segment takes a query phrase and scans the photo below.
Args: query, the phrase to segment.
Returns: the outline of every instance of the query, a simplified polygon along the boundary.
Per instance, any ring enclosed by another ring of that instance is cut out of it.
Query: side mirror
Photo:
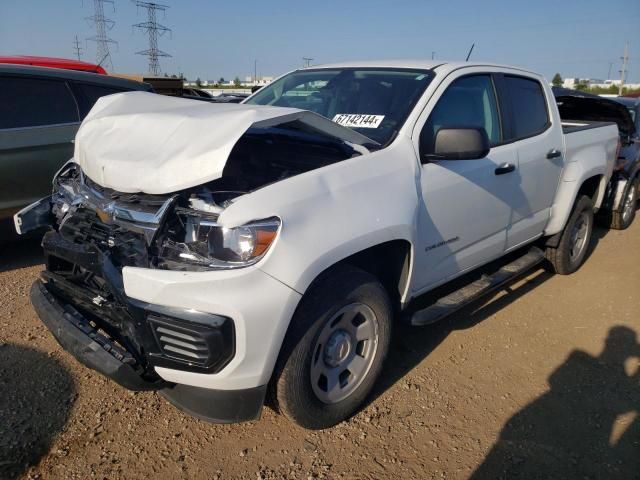
[[[470,160],[484,158],[489,153],[490,147],[488,138],[485,130],[481,128],[471,127],[463,127],[459,128],[441,128],[436,134],[433,145],[432,152],[421,152],[423,162],[443,160]]]

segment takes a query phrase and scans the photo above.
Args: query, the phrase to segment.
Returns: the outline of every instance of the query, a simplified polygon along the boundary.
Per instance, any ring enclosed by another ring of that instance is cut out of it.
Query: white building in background
[[[248,87],[259,86],[263,86],[268,84],[272,82],[274,78],[270,76],[265,76],[259,77],[255,79],[251,76],[246,76],[242,85]]]
[[[587,78],[565,78],[562,85],[564,88],[575,89],[578,84],[585,84],[590,87],[595,85],[604,83],[604,80],[599,79]]]
[[[608,88],[612,86],[618,87],[620,84],[620,79],[609,79],[605,80],[589,78],[565,78],[562,85],[564,88],[575,89],[578,84],[585,84],[589,87]],[[640,83],[631,83],[625,82],[624,87],[630,89],[640,89]]]

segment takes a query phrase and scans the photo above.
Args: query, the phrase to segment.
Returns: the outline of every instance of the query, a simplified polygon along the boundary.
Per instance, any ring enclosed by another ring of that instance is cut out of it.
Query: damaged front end
[[[283,227],[281,219],[276,216],[261,218],[239,226],[227,227],[218,222],[220,214],[240,197],[278,181],[360,155],[363,148],[310,129],[294,120],[281,125],[248,129],[234,146],[219,177],[204,184],[168,193],[129,193],[102,186],[92,179],[73,161],[66,164],[54,178],[52,195],[20,211],[15,217],[16,230],[23,234],[45,226],[49,228],[42,241],[47,267],[32,290],[32,301],[40,316],[63,346],[86,365],[104,374],[131,390],[172,388],[155,372],[155,367],[209,374],[219,373],[234,357],[236,337],[234,319],[203,312],[175,309],[144,303],[126,296],[122,272],[126,267],[197,272],[243,268],[257,263],[269,252]]]

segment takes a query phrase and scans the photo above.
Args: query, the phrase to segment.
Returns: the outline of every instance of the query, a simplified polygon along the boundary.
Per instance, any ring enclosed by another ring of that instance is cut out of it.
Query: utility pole
[[[147,21],[133,25],[133,28],[137,28],[149,35],[149,49],[137,52],[135,53],[149,57],[149,73],[155,76],[159,76],[161,72],[159,61],[159,57],[170,57],[172,56],[158,48],[158,36],[161,36],[168,32],[171,32],[171,29],[158,23],[156,19],[156,12],[159,11],[165,12],[168,6],[145,1],[133,0],[138,8],[142,7],[147,10]]]
[[[434,60],[435,58],[435,53],[437,52],[433,51],[431,53],[431,60]]]
[[[254,60],[254,85],[257,85],[257,60],[258,59]]]
[[[81,55],[82,51],[79,40],[77,35],[75,35],[74,45],[74,49],[76,56],[79,61],[81,60]]]
[[[611,72],[613,64],[613,62],[609,62],[609,68],[607,78],[607,80],[611,79]]]
[[[625,78],[625,76],[627,72],[627,67],[629,59],[628,50],[628,42],[626,42],[625,46],[624,55],[621,59],[623,63],[622,64],[622,68],[620,71],[621,75],[618,95],[622,97]]]
[[[112,20],[105,17],[104,10],[104,4],[107,3],[114,5],[114,0],[94,0],[94,15],[90,17],[86,17],[86,20],[95,25],[96,29],[96,35],[92,37],[87,38],[88,41],[96,42],[97,47],[96,56],[96,62],[100,65],[105,67],[109,70],[113,70],[113,66],[109,49],[109,44],[113,44],[117,45],[117,42],[107,36],[107,31],[111,30],[116,23]]]
[[[311,66],[311,62],[315,59],[307,57],[303,57],[303,66],[306,68]]]

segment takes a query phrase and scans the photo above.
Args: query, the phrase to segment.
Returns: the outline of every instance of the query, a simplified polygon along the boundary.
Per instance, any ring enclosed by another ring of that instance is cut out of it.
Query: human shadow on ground
[[[36,464],[49,450],[56,436],[64,429],[76,396],[75,384],[69,372],[59,361],[37,350],[0,342],[0,479],[13,479],[21,477],[29,467]]]
[[[635,332],[628,327],[618,326],[610,330],[603,350],[597,357],[576,349],[549,377],[549,390],[513,416],[504,426],[497,441],[480,466],[471,476],[471,480],[498,479],[613,479],[640,480],[640,345]],[[628,373],[629,364],[632,371]]]
[[[12,270],[20,268],[24,268],[44,263],[43,251],[41,245],[41,236],[34,236],[21,239],[15,239],[7,243],[0,242],[0,272]]]

